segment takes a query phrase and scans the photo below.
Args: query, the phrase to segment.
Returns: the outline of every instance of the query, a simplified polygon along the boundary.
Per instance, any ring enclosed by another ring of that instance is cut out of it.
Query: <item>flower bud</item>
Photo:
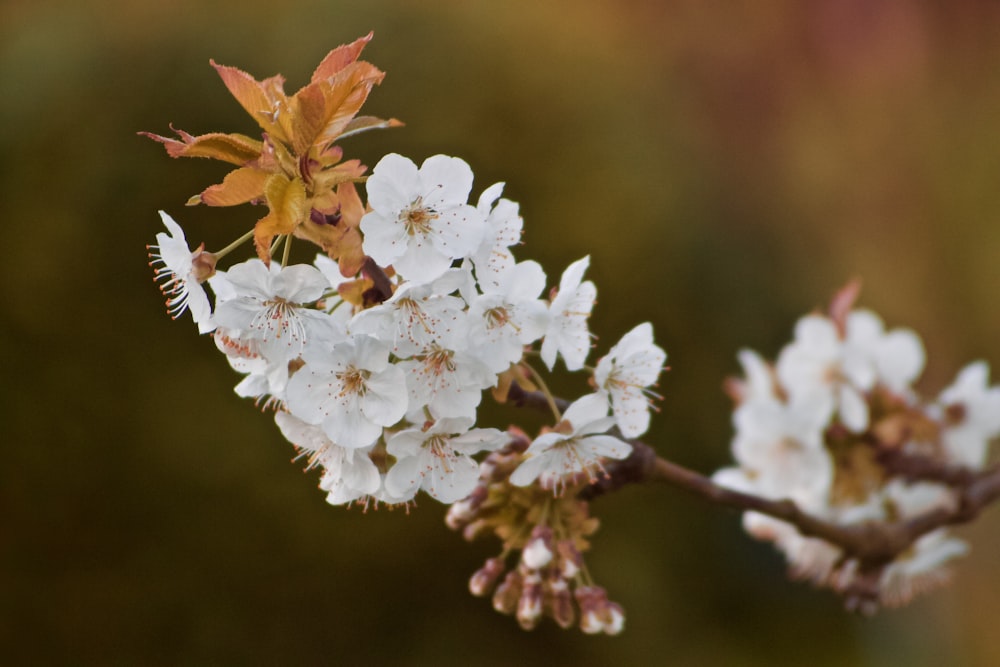
[[[500,576],[504,570],[504,563],[503,559],[494,557],[487,559],[483,567],[476,571],[472,576],[469,583],[470,592],[477,597],[482,597],[488,594],[492,590]]]
[[[587,634],[595,634],[605,629],[605,607],[607,602],[606,593],[602,588],[591,586],[583,586],[575,589],[575,596],[581,612],[580,625],[581,631]]]
[[[191,258],[192,268],[192,274],[200,284],[208,279],[215,275],[216,271],[217,258],[215,254],[204,250],[204,244],[201,244],[197,250],[193,253]]]
[[[553,552],[551,547],[552,541],[552,530],[547,526],[536,526],[532,532],[532,537],[522,552],[521,562],[528,568],[534,570],[538,570],[549,564],[553,557]]]
[[[475,516],[479,508],[488,495],[488,489],[483,486],[477,486],[469,496],[452,504],[449,508],[446,517],[446,525],[453,530],[458,530],[469,523]]]
[[[518,602],[516,618],[523,629],[528,630],[536,627],[542,615],[543,607],[543,592],[540,578],[536,576],[525,576],[524,584],[520,598]]]
[[[575,613],[572,599],[567,582],[562,579],[557,579],[550,584],[549,588],[551,611],[552,615],[555,621],[564,629],[568,628],[574,623]]]
[[[581,569],[583,561],[582,556],[571,540],[562,540],[557,545],[557,550],[560,557],[561,565],[561,576],[565,579],[573,579]]]
[[[624,628],[625,617],[623,608],[619,604],[612,602],[608,602],[605,609],[604,632],[609,635],[616,635],[621,633]]]
[[[521,595],[522,585],[522,576],[515,570],[511,570],[507,574],[504,580],[497,588],[494,593],[492,600],[493,606],[496,611],[506,614],[512,614],[518,607],[518,601]]]
[[[486,521],[480,519],[475,521],[474,521],[465,526],[462,532],[463,538],[468,541],[472,541],[481,533],[489,528],[489,527]]]

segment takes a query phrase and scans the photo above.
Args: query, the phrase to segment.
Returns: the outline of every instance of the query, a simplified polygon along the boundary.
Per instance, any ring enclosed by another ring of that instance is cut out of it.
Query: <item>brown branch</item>
[[[848,557],[853,557],[866,564],[879,565],[889,562],[908,547],[917,536],[912,536],[912,530],[901,523],[842,525],[829,522],[802,511],[793,501],[787,499],[775,500],[729,489],[714,483],[707,477],[661,458],[657,457],[652,471],[646,480],[665,482],[699,496],[711,502],[743,511],[754,511],[792,524],[803,536],[820,538],[842,548]],[[632,443],[637,447],[649,447],[643,443]]]
[[[927,460],[920,464],[926,475],[921,479],[950,480],[958,501],[953,508],[936,508],[906,519],[881,523],[841,524],[833,523],[804,512],[791,499],[774,500],[722,487],[703,475],[658,457],[643,479],[669,483],[712,502],[743,511],[754,511],[792,524],[803,536],[820,538],[843,549],[845,559],[857,559],[862,570],[884,566],[904,552],[923,535],[946,526],[966,523],[976,518],[985,507],[1000,498],[1000,469],[994,468],[980,472],[948,466],[940,466],[937,472]],[[645,443],[632,442],[637,451],[650,448]],[[613,463],[607,471],[612,478],[619,474]],[[625,477],[633,478],[634,474],[629,466],[625,466]],[[958,485],[959,478],[967,481]]]
[[[857,559],[861,573],[876,573],[908,549],[920,537],[945,526],[966,523],[976,518],[985,507],[1000,498],[1000,466],[982,471],[942,463],[926,457],[898,452],[878,452],[879,459],[890,473],[909,481],[932,481],[948,485],[958,498],[954,507],[932,509],[914,516],[896,521],[853,524],[837,524],[804,512],[791,500],[766,498],[720,486],[707,477],[657,456],[650,446],[640,441],[632,441],[633,451],[625,460],[609,462],[606,476],[585,488],[580,494],[581,499],[590,500],[632,483],[651,481],[665,482],[714,503],[742,511],[754,511],[791,524],[804,536],[822,539],[842,549],[844,560]],[[511,393],[511,402],[518,406],[547,410],[549,405],[542,392],[529,392],[514,384]]]
[[[971,484],[985,472],[971,469],[967,467],[948,464],[926,456],[916,455],[904,452],[897,447],[887,446],[876,443],[874,447],[877,461],[891,474],[910,482],[917,481],[928,481],[937,482],[953,488],[960,488]]]

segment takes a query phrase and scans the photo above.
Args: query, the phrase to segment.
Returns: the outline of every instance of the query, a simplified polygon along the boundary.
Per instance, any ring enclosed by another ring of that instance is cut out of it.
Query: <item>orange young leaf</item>
[[[364,263],[365,255],[362,249],[362,238],[359,228],[360,219],[364,214],[364,207],[352,182],[339,184],[336,193],[330,193],[322,198],[325,202],[321,207],[319,200],[313,200],[314,209],[313,214],[304,220],[295,230],[296,237],[305,239],[319,246],[330,258],[338,261],[340,271],[343,276],[350,277],[357,275]]]
[[[268,214],[256,223],[254,231],[254,238],[257,254],[266,264],[270,264],[270,245],[276,235],[292,233],[305,217],[308,211],[304,182],[299,179],[290,179],[283,174],[271,174],[264,185],[264,193],[270,210]]]
[[[363,49],[373,37],[373,31],[349,44],[339,46],[330,51],[313,73],[311,82],[316,82],[320,80],[331,78],[350,64],[356,61]]]
[[[515,380],[513,375],[508,369],[497,376],[497,384],[491,389],[491,393],[495,401],[500,404],[504,404],[507,402],[510,389]]]
[[[323,130],[315,143],[322,144],[334,141],[354,118],[366,100],[373,86],[381,82],[384,77],[384,73],[369,63],[357,61],[332,79],[322,82],[327,109],[327,119]]]
[[[509,394],[512,384],[516,382],[522,389],[529,392],[538,391],[538,388],[532,380],[530,375],[521,364],[513,364],[499,375],[497,385],[491,390],[494,398],[498,403],[506,403],[508,399]]]
[[[297,92],[290,100],[292,148],[299,155],[306,154],[325,127],[328,115],[328,106],[326,97],[320,84],[310,84]]]
[[[327,192],[337,185],[354,180],[359,179],[363,176],[367,168],[355,159],[330,167],[324,169],[312,175],[313,191],[318,195],[324,192]]]
[[[235,67],[220,65],[211,60],[211,64],[219,74],[227,88],[240,104],[265,131],[282,141],[287,141],[288,137],[278,120],[288,101],[282,90],[283,78],[279,75],[259,82],[247,73]]]
[[[339,294],[343,300],[355,306],[365,306],[365,293],[374,287],[374,283],[371,279],[365,278],[359,278],[359,279],[342,283],[337,288]]]
[[[140,134],[163,144],[171,157],[192,157],[211,158],[242,166],[260,157],[263,143],[241,134],[212,133],[196,136],[171,127],[181,140],[165,137],[147,132],[140,132]]]
[[[338,138],[340,139],[373,129],[385,129],[405,126],[405,124],[397,119],[391,118],[387,120],[372,116],[357,116],[350,121],[344,128]]]
[[[203,203],[210,206],[231,206],[262,198],[264,194],[265,185],[271,174],[258,168],[250,167],[244,167],[233,171],[226,175],[222,183],[207,187],[197,198],[199,203]]]

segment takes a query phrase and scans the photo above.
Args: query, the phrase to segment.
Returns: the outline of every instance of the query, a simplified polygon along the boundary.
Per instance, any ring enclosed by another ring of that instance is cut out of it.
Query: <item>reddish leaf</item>
[[[860,294],[861,287],[861,283],[860,279],[856,278],[849,282],[835,294],[831,301],[829,309],[829,314],[841,338],[846,337],[846,321],[849,314]]]
[[[285,97],[282,89],[283,80],[279,75],[259,82],[246,72],[234,67],[220,65],[211,60],[211,64],[219,74],[227,88],[240,104],[264,130],[282,141],[286,141],[287,137],[277,120]]]
[[[270,264],[270,245],[276,235],[292,233],[309,212],[303,182],[298,179],[288,179],[284,174],[271,174],[264,185],[264,192],[270,211],[266,216],[257,222],[254,231],[254,238],[258,256],[266,263]]]
[[[246,167],[232,171],[226,175],[222,183],[211,186],[201,193],[199,197],[200,202],[210,206],[229,206],[241,204],[264,196],[265,185],[271,174],[253,167]]]
[[[356,115],[366,100],[372,87],[384,78],[384,73],[368,63],[358,62],[345,70],[332,80],[323,83],[327,106],[328,115],[326,125],[316,143],[323,144],[334,141],[347,126]]]
[[[295,235],[319,246],[330,258],[338,261],[341,273],[346,277],[352,277],[358,274],[365,259],[359,227],[360,220],[364,213],[364,208],[356,189],[352,183],[341,183],[335,194],[331,192],[324,197],[322,206],[317,199],[312,204],[319,214],[333,217],[329,222],[318,221],[307,217],[295,230]]]
[[[181,140],[165,137],[147,132],[140,132],[140,134],[163,144],[171,157],[196,157],[216,159],[241,166],[260,158],[262,143],[241,134],[212,133],[196,136],[191,135],[183,131],[172,128]]]
[[[355,306],[360,306],[364,305],[364,294],[374,286],[373,281],[367,278],[362,278],[355,280],[342,283],[338,286],[338,292],[343,300]]]
[[[320,84],[311,84],[298,91],[290,101],[292,120],[292,145],[295,152],[300,155],[305,155],[313,145],[327,123],[328,111],[328,106],[326,98]]]
[[[335,166],[326,168],[321,171],[313,174],[313,192],[319,195],[330,190],[340,184],[361,178],[364,174],[367,168],[361,164],[359,160],[350,160]]]
[[[374,129],[385,129],[405,126],[405,124],[397,119],[391,118],[387,120],[372,116],[359,116],[352,119],[344,128],[338,137],[340,139]]]
[[[310,82],[331,78],[350,64],[356,61],[364,47],[374,37],[371,31],[367,36],[360,38],[349,44],[340,46],[330,51],[314,72]]]

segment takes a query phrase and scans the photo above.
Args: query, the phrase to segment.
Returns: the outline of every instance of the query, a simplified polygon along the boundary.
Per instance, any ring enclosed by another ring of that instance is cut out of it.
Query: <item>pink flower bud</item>
[[[551,583],[549,588],[550,598],[551,612],[554,619],[562,628],[567,629],[573,624],[575,617],[575,612],[570,592],[567,583],[561,579],[557,579]]]
[[[526,576],[521,596],[518,602],[516,618],[523,629],[528,630],[532,629],[536,626],[542,615],[543,607],[543,595],[541,581],[536,578],[532,578],[531,582]]]
[[[494,593],[492,600],[493,606],[496,611],[506,614],[512,614],[518,607],[518,601],[521,595],[522,585],[522,579],[520,574],[515,570],[508,572],[504,580],[497,588]]]
[[[504,563],[503,559],[494,557],[486,560],[484,566],[475,572],[472,576],[469,583],[470,592],[475,596],[480,597],[486,596],[492,590],[500,576],[504,570]]]

